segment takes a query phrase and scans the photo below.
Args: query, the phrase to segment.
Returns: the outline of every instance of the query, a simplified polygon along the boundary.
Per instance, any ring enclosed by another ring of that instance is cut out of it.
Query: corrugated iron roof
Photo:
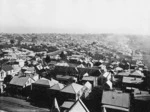
[[[66,101],[62,104],[61,108],[65,108],[70,109],[71,107],[74,103],[73,101]]]
[[[54,85],[49,89],[56,90],[62,90],[60,89],[64,88],[64,84],[59,83]]]
[[[89,112],[89,111],[85,105],[82,101],[83,100],[78,99],[74,104],[69,110],[69,112]]]
[[[12,80],[11,79],[10,84],[20,86],[24,86],[30,77],[28,76],[14,76]]]
[[[6,65],[2,66],[2,68],[4,71],[8,71],[13,70],[13,67],[10,65]]]
[[[83,88],[83,86],[75,83],[73,83],[69,85],[62,89],[61,92],[69,93],[76,94]]]

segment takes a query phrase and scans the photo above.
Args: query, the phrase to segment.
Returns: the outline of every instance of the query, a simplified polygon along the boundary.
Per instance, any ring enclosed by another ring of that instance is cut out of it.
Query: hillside
[[[84,48],[93,52],[99,52],[103,47],[103,50],[109,50],[112,52],[117,52],[121,53],[125,55],[131,55],[132,51],[132,49],[136,51],[137,50],[139,50],[147,54],[150,53],[150,49],[149,51],[150,45],[150,40],[149,36],[128,35],[124,35],[108,34],[54,34],[56,33],[50,34],[9,34],[1,33],[0,35],[1,43],[5,43],[5,42],[9,43],[9,40],[13,39],[19,44],[28,44],[43,45],[56,47],[58,49],[70,47],[73,47]]]

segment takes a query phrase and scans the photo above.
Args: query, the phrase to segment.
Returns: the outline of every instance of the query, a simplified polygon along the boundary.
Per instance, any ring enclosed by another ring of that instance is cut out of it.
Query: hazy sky
[[[134,34],[146,34],[144,35],[150,34],[150,0],[0,0],[0,32],[23,33],[33,33],[31,32],[40,33],[47,33],[45,32],[52,33],[52,32],[59,33],[122,33],[129,34],[127,33]]]

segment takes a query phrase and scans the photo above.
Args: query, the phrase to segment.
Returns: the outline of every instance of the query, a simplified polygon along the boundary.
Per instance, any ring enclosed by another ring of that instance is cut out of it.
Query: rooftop
[[[54,85],[49,89],[56,90],[62,90],[60,89],[64,88],[64,84],[59,83]]]
[[[62,89],[61,92],[69,93],[76,94],[83,88],[83,86],[75,83],[73,83],[69,85]]]
[[[14,76],[12,80],[10,82],[11,85],[24,86],[30,77],[28,76]]]
[[[62,108],[70,109],[74,103],[73,101],[66,101],[61,105],[61,109]]]
[[[42,78],[38,80],[34,83],[33,84],[46,86],[52,87],[55,83],[47,79],[43,78]]]

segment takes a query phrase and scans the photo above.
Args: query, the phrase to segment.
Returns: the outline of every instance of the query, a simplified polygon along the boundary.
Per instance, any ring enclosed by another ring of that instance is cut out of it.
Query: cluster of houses
[[[139,60],[132,62],[128,62],[127,60],[117,61],[117,60],[109,62],[103,59],[99,60],[95,60],[90,57],[82,55],[72,54],[69,57],[65,51],[57,52],[49,54],[41,53],[35,53],[31,51],[24,49],[18,48],[12,47],[14,48],[6,49],[2,49],[3,55],[1,58],[0,83],[1,90],[1,94],[6,93],[4,94],[10,95],[16,97],[29,99],[33,102],[37,102],[39,101],[48,104],[50,110],[55,110],[63,112],[89,112],[90,108],[85,105],[82,99],[87,99],[92,92],[93,87],[102,86],[107,90],[119,89],[127,92],[131,90],[141,90],[148,91],[149,87],[148,85],[148,81],[145,81],[149,72],[146,66]]]

